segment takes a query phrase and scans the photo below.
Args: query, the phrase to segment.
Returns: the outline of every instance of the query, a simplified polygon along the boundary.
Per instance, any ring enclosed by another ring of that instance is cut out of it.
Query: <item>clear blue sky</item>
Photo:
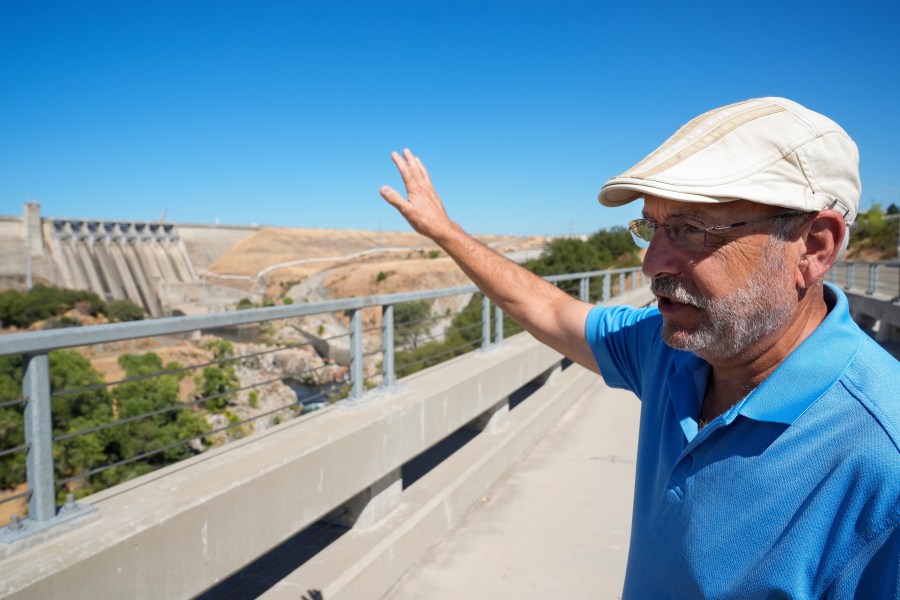
[[[0,215],[21,215],[24,201],[40,201],[43,216],[151,220],[182,222],[405,230],[409,228],[377,194],[381,184],[400,185],[388,152],[408,146],[423,157],[452,216],[472,232],[526,234],[588,232],[632,219],[640,207],[603,209],[595,201],[602,182],[638,161],[687,120],[710,108],[752,97],[774,95],[790,97],[840,122],[861,147],[862,204],[900,202],[900,2],[726,2],[404,1],[175,1],[55,2],[4,0],[0,5]]]

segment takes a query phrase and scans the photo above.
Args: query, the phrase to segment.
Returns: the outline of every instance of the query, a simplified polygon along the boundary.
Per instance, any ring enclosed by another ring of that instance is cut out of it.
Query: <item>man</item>
[[[851,321],[845,295],[822,279],[844,249],[860,198],[857,149],[845,132],[832,121],[789,100],[765,97],[724,107],[698,116],[632,169],[606,183],[599,194],[602,205],[618,205],[644,198],[643,218],[629,224],[636,241],[647,248],[643,266],[658,300],[658,308],[597,307],[578,301],[475,241],[448,217],[421,161],[410,152],[392,155],[406,186],[407,198],[387,186],[380,192],[419,232],[437,242],[490,298],[538,339],[603,376],[609,385],[633,390],[642,401],[632,532],[623,598],[898,598],[900,589],[900,365]]]

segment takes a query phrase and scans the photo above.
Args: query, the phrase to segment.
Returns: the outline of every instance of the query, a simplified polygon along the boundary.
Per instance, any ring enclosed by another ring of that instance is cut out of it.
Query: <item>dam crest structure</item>
[[[210,283],[199,274],[234,243],[254,233],[257,227],[226,227],[115,219],[41,218],[39,203],[25,203],[23,218],[0,217],[0,246],[4,259],[0,264],[0,277],[6,281],[5,287],[19,287],[24,275],[25,287],[30,288],[33,276],[51,285],[71,289],[90,291],[106,301],[128,300],[142,307],[153,317],[173,316],[223,310],[248,295],[248,291]]]

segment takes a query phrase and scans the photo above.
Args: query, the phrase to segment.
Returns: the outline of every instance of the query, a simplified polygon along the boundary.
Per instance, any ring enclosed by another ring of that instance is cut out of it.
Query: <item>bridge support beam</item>
[[[488,434],[493,434],[502,430],[506,424],[509,414],[510,406],[508,397],[507,397],[498,402],[467,425],[466,429]]]
[[[366,530],[377,526],[399,506],[403,487],[401,470],[398,468],[393,470],[360,493],[355,496],[343,507],[337,511],[337,522],[343,525],[362,530]]]

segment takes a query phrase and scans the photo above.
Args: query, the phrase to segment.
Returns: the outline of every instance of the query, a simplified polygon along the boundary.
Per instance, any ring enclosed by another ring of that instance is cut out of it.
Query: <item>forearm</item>
[[[468,234],[454,223],[446,234],[434,239],[460,267],[479,289],[513,319],[536,338],[587,368],[597,371],[596,363],[584,337],[584,324],[591,306],[570,296],[555,286],[486,246]]]
[[[545,312],[545,307],[573,299],[553,285],[488,247],[467,233],[454,222],[446,231],[434,238],[435,242],[456,262],[473,283],[505,312],[529,331],[539,328],[541,314]]]

